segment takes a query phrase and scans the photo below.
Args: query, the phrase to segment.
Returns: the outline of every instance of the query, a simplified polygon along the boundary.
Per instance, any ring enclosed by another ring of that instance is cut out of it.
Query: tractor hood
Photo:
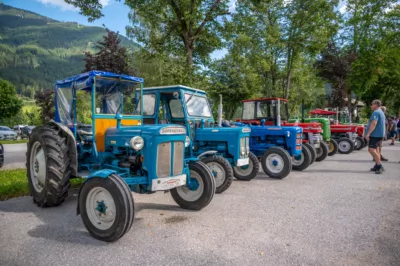
[[[287,126],[298,126],[303,128],[303,132],[308,133],[320,133],[320,135],[323,131],[320,123],[313,122],[307,123],[302,123],[298,122],[290,123],[285,121],[282,125]]]
[[[238,140],[234,138],[246,137],[250,136],[251,129],[248,127],[213,127],[215,128],[209,127],[211,128],[198,128],[196,131],[196,141],[226,141],[231,139],[236,141]]]
[[[114,127],[106,129],[105,138],[105,142],[106,146],[120,146],[118,147],[128,146],[132,137],[136,136],[140,136],[144,139],[148,141],[152,141],[152,136],[160,136],[157,138],[165,138],[165,141],[180,140],[185,141],[186,135],[186,130],[183,126],[179,125],[143,125],[139,126],[122,126],[119,128]]]
[[[349,125],[342,124],[338,124],[340,125],[331,125],[331,131],[334,132],[350,132],[354,133],[357,132],[358,125],[353,125],[347,124]]]
[[[295,126],[252,126],[251,128],[252,132],[266,131],[271,132],[268,134],[273,135],[282,135],[282,133],[286,136],[288,137],[292,135],[296,136],[297,133],[302,133],[303,131],[301,127]]]

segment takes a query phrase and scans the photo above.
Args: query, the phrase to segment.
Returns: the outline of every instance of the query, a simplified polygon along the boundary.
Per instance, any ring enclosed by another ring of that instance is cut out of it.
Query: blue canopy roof
[[[124,81],[137,83],[141,83],[145,80],[142,78],[135,77],[122,74],[117,74],[110,72],[92,70],[92,71],[84,73],[62,80],[56,81],[56,87],[71,87],[74,83],[76,89],[82,90],[86,90],[91,89],[92,85],[93,85],[94,77],[99,77],[117,79],[121,81]],[[96,81],[96,85],[107,85],[102,83],[109,83],[106,79],[100,79]]]

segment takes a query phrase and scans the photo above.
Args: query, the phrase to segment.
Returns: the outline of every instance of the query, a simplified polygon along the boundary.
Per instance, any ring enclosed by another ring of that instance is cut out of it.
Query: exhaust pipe
[[[280,106],[281,108],[280,103],[280,99],[278,99],[277,102],[277,126],[281,126],[281,121]]]
[[[223,109],[222,100],[222,96],[223,95],[219,94],[220,100],[220,102],[218,106],[218,127],[221,127],[222,125],[222,115]]]

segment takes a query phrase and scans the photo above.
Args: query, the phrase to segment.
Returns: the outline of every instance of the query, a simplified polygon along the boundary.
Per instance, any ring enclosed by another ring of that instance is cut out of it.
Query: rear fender
[[[60,131],[64,132],[64,134],[67,138],[67,142],[69,151],[69,155],[71,160],[70,165],[71,175],[73,176],[77,176],[77,168],[78,164],[77,153],[76,141],[75,140],[74,135],[68,127],[60,123],[56,122],[52,120],[48,122],[45,124],[56,126]]]
[[[79,205],[79,199],[81,191],[82,188],[87,181],[88,180],[95,177],[104,178],[106,178],[112,174],[117,172],[114,170],[107,169],[103,169],[94,172],[90,174],[82,184],[80,188],[78,193],[77,214],[78,215],[80,214]]]

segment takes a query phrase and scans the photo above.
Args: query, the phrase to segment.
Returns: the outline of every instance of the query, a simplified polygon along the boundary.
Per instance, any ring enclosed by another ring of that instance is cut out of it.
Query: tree
[[[0,79],[0,119],[5,118],[9,118],[15,116],[20,110],[22,106],[22,100],[19,99],[16,94],[16,89],[14,85],[6,80]]]
[[[54,91],[52,90],[46,90],[42,91],[37,91],[35,95],[35,102],[38,107],[39,105],[40,111],[40,118],[42,123],[46,123],[46,121],[50,119],[54,119],[54,115],[55,111],[54,106]]]
[[[121,74],[134,75],[135,71],[130,66],[128,62],[128,52],[126,48],[119,45],[121,41],[118,36],[118,34],[106,29],[107,35],[104,36],[102,41],[97,42],[96,49],[99,51],[94,55],[89,52],[85,52],[85,68],[84,72],[94,70],[108,71],[114,73]]]
[[[209,95],[215,102],[219,102],[219,95],[221,94],[223,98],[224,114],[226,119],[231,120],[239,107],[241,106],[241,100],[250,98],[256,93],[250,88],[257,87],[254,83],[258,81],[251,72],[247,73],[246,72],[245,66],[239,64],[233,60],[231,55],[229,54],[223,58],[212,63],[208,72],[208,76],[211,82],[210,88],[208,89]]]
[[[229,0],[184,0],[180,1],[172,0],[125,0],[125,4],[129,6],[132,10],[130,17],[133,26],[127,28],[128,35],[132,37],[144,45],[149,50],[165,53],[169,55],[182,56],[186,57],[186,65],[191,71],[193,65],[203,63],[208,60],[210,52],[223,47],[222,37],[224,20],[222,18],[229,13],[228,6]],[[98,0],[64,0],[81,10],[81,14],[88,16],[90,22],[103,16],[101,12],[102,6]]]

